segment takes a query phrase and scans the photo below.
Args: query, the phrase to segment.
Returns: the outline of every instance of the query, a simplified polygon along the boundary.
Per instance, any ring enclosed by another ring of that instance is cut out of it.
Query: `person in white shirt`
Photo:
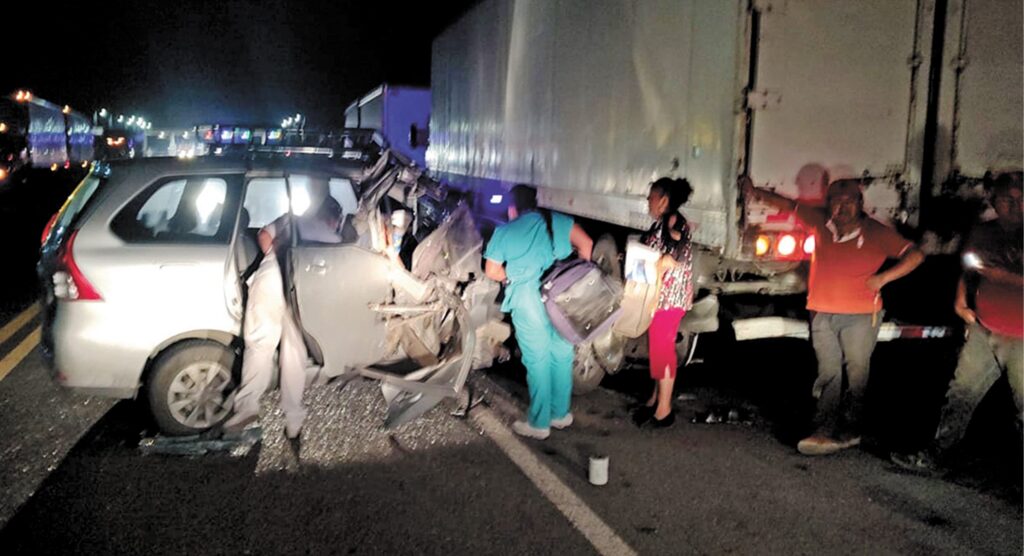
[[[299,437],[307,412],[302,400],[307,381],[305,368],[308,356],[302,333],[285,298],[284,281],[279,263],[291,242],[291,214],[286,213],[261,229],[258,235],[258,244],[265,255],[250,283],[243,328],[244,348],[242,371],[242,381],[234,401],[234,414],[223,425],[225,433],[237,433],[258,419],[260,397],[269,388],[273,375],[273,358],[275,350],[279,350],[278,362],[280,370],[281,408],[285,416],[285,434],[291,441]],[[302,239],[325,243],[341,243],[339,228],[342,215],[340,204],[327,194],[327,183],[311,180],[309,189],[315,200],[307,211],[295,218],[295,228]]]

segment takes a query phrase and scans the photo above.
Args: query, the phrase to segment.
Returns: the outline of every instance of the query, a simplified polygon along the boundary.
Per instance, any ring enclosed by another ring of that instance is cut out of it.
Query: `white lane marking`
[[[40,341],[41,333],[41,327],[37,327],[16,346],[16,347],[0,360],[0,382],[33,350]]]
[[[488,407],[477,407],[471,413],[474,421],[524,473],[556,508],[587,538],[600,555],[633,555],[638,554],[620,537],[563,482],[537,458],[535,454],[517,438],[494,414]]]
[[[0,330],[0,344],[6,341],[27,323],[37,315],[40,309],[38,304],[34,303],[28,307],[2,327]]]

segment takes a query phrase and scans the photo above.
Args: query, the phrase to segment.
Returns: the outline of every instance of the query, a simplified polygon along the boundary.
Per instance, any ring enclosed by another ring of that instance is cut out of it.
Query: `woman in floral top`
[[[687,222],[678,209],[690,198],[692,188],[686,179],[661,178],[652,184],[647,198],[649,213],[655,221],[641,239],[644,244],[664,253],[657,263],[659,280],[658,303],[648,330],[650,369],[651,377],[656,382],[653,395],[634,417],[638,425],[648,425],[658,429],[674,424],[671,402],[677,366],[676,337],[681,319],[691,307],[694,291],[691,237]]]

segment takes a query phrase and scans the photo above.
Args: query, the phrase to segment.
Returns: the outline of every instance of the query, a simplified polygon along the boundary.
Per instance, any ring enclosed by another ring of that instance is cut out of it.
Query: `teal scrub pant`
[[[520,287],[510,302],[511,313],[517,341],[522,353],[522,360],[527,372],[527,382],[530,398],[528,421],[532,427],[544,429],[549,427],[552,419],[560,419],[569,413],[573,383],[572,372],[574,353],[573,345],[560,336],[551,323],[540,297],[539,284],[536,288]]]

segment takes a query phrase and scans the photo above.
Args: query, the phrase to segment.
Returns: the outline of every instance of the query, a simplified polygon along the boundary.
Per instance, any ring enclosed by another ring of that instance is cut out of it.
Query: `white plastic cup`
[[[589,461],[589,482],[596,486],[602,486],[607,484],[608,480],[609,456],[590,456]]]

